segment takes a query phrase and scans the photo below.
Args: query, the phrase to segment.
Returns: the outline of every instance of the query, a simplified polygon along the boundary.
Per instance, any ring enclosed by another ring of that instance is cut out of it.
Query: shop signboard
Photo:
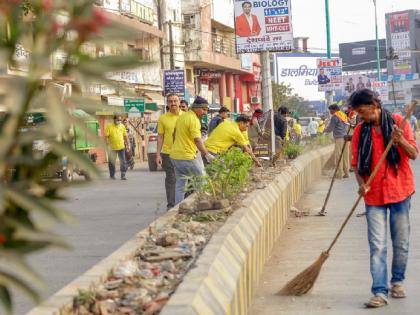
[[[291,15],[291,0],[257,0],[253,1],[235,0],[234,3],[236,44],[236,50],[238,54],[271,51],[291,51],[293,48],[293,37]]]

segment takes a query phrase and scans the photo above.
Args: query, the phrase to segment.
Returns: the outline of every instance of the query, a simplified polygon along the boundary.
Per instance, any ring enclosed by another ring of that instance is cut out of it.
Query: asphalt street
[[[166,200],[164,188],[164,172],[149,172],[145,164],[137,165],[134,170],[127,172],[127,181],[109,179],[105,167],[103,172],[104,178],[89,185],[85,185],[68,189],[67,194],[69,198],[60,205],[67,209],[77,218],[78,222],[74,226],[63,225],[57,226],[56,230],[73,248],[69,251],[53,249],[31,256],[29,262],[46,280],[50,290],[44,295],[47,297],[55,292],[89,269],[98,262],[109,255],[139,231],[144,228],[159,215],[166,211]],[[15,295],[16,315],[24,314],[34,306],[33,302],[18,292]]]

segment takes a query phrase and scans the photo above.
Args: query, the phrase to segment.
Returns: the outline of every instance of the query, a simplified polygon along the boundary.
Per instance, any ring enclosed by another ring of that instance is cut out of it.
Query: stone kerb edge
[[[249,305],[260,274],[275,242],[286,223],[290,206],[297,201],[310,183],[321,175],[322,166],[327,162],[328,157],[333,151],[333,145],[316,151],[311,151],[299,157],[270,183],[264,190],[256,190],[247,198],[243,202],[244,207],[235,212],[221,229],[214,235],[196,263],[197,268],[190,271],[162,311],[160,315],[203,314],[246,314]],[[232,287],[231,276],[236,275],[236,286]],[[289,198],[281,198],[285,191],[289,192]],[[299,177],[307,178],[308,180],[302,182]],[[190,290],[192,282],[195,290]],[[228,294],[227,290],[234,290]],[[226,286],[228,279],[230,285]],[[238,264],[239,260],[243,264]]]

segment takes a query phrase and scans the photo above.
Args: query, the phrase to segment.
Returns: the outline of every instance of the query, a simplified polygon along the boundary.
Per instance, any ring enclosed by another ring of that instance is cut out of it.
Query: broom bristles
[[[307,293],[311,290],[315,283],[320,273],[322,267],[324,263],[327,259],[329,255],[327,252],[323,252],[315,262],[296,276],[285,285],[278,293],[278,295],[282,295],[291,296],[289,295],[299,296]]]

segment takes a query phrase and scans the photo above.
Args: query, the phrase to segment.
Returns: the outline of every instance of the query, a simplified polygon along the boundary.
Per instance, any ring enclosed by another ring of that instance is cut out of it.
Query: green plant
[[[206,167],[206,176],[193,176],[189,177],[189,186],[201,196],[205,195],[217,199],[228,198],[238,193],[247,182],[250,170],[252,166],[252,160],[250,156],[246,154],[239,148],[233,147],[216,158],[208,165]]]
[[[95,302],[96,298],[96,294],[94,290],[80,290],[79,288],[78,293],[78,295],[74,297],[73,301],[73,305],[76,307],[79,306],[84,306],[88,309],[89,309],[91,305]]]
[[[332,143],[332,140],[330,136],[326,134],[319,134],[313,139],[312,140],[312,144],[323,146],[325,146]]]
[[[131,37],[133,33],[122,27],[111,24],[99,9],[94,6],[94,0],[14,0],[0,2],[0,73],[0,102],[6,109],[6,114],[0,116],[0,300],[7,314],[12,314],[12,299],[10,291],[12,287],[19,289],[37,301],[40,301],[40,291],[46,289],[42,279],[26,262],[26,255],[53,246],[67,247],[64,241],[49,229],[51,219],[56,222],[72,222],[72,216],[55,205],[55,201],[63,199],[61,192],[63,183],[47,179],[43,176],[54,163],[60,163],[64,157],[87,172],[91,178],[97,177],[99,172],[88,158],[73,150],[71,130],[75,127],[79,128],[96,142],[100,142],[85,125],[83,121],[70,113],[78,107],[91,114],[103,109],[101,102],[91,100],[85,93],[91,83],[100,83],[112,87],[118,87],[107,79],[107,73],[122,69],[138,67],[141,63],[135,55],[97,57],[87,51],[87,45]],[[28,111],[41,111],[45,112],[45,122],[37,128],[29,128],[25,122]],[[71,82],[73,93],[65,96],[57,82]],[[41,154],[35,150],[34,143],[41,141],[45,143],[47,154]],[[58,54],[62,57],[59,64],[52,65],[51,59]],[[7,75],[9,70],[20,75]]]
[[[283,148],[283,154],[289,158],[289,159],[293,159],[300,155],[303,151],[305,146],[291,142],[288,142]]]

